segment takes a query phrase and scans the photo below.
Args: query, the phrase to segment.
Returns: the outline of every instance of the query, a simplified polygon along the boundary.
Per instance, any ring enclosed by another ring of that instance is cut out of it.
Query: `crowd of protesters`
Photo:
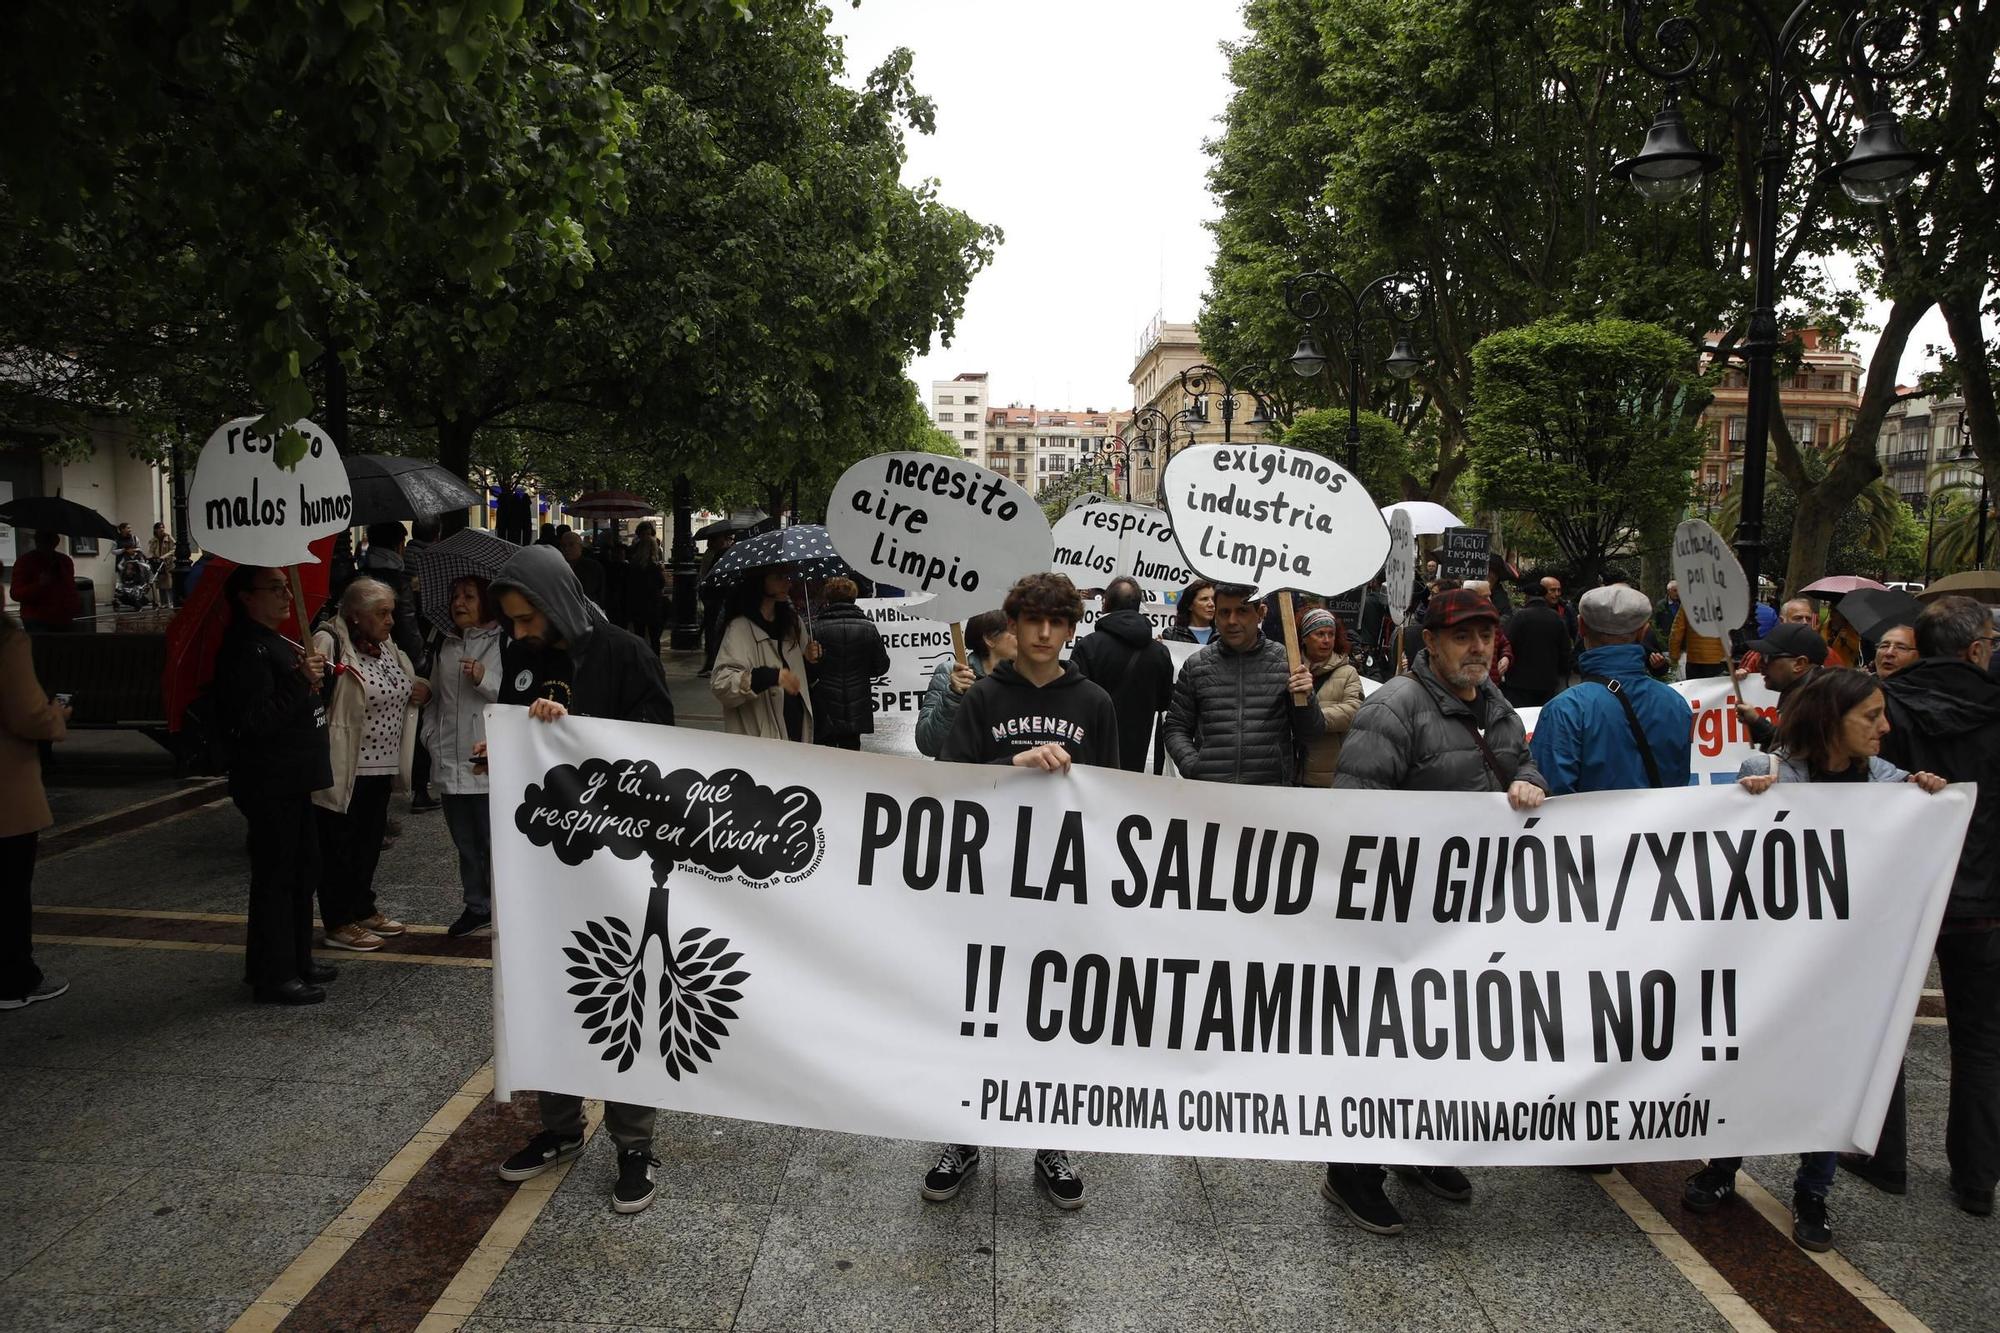
[[[1195,581],[1157,629],[1135,580],[1111,580],[1087,635],[1084,596],[1059,573],[1022,578],[996,607],[964,622],[965,657],[936,667],[915,725],[916,749],[943,762],[1007,764],[1059,778],[1077,763],[1241,785],[1499,794],[1521,812],[1569,794],[1688,786],[1692,710],[1663,679],[1758,674],[1779,700],[1774,716],[1737,703],[1758,753],[1739,776],[1748,792],[1798,782],[1982,783],[1937,950],[1951,1021],[1953,1076],[1946,1145],[1954,1199],[1967,1213],[1990,1213],[2000,1165],[2000,688],[1992,673],[1994,619],[1980,603],[1948,596],[1866,641],[1833,610],[1804,599],[1760,608],[1755,633],[1731,645],[1695,634],[1673,584],[1657,603],[1617,578],[1570,600],[1554,575],[1520,583],[1427,581],[1398,627],[1379,584],[1364,591],[1352,618],[1312,597],[1299,599],[1291,652],[1277,602],[1243,586]],[[321,624],[304,645],[284,635],[291,594],[283,571],[243,566],[229,575],[224,595],[236,613],[215,666],[231,760],[228,791],[249,822],[250,879],[245,978],[259,1001],[317,1004],[338,972],[314,947],[372,952],[407,928],[381,911],[373,885],[393,791],[442,806],[456,854],[463,905],[453,936],[492,925],[490,830],[482,710],[490,702],[524,705],[543,724],[573,715],[672,725],[674,715],[659,652],[665,578],[649,524],[629,548],[554,530],[495,573],[429,591],[449,604],[449,628],[426,632],[412,570],[431,529],[381,525]],[[728,733],[854,750],[875,730],[875,684],[891,663],[852,579],[833,577],[806,591],[790,566],[755,568],[713,593],[704,673]],[[22,941],[36,832],[49,823],[33,747],[62,737],[66,708],[40,694],[19,628],[0,618],[0,857],[22,892],[9,897],[0,1009],[55,997],[65,983],[39,972]],[[1904,1106],[1900,1081],[1875,1153],[1802,1153],[1793,1192],[1794,1239],[1810,1250],[1832,1245],[1827,1197],[1840,1168],[1892,1194],[1906,1189]],[[1393,1236],[1407,1225],[1379,1163],[1328,1163],[1319,1192],[1366,1231]],[[605,1119],[619,1153],[613,1206],[634,1213],[654,1198],[653,1109],[612,1102]],[[580,1153],[585,1131],[581,1099],[551,1092],[540,1097],[541,1130],[498,1168],[506,1181],[525,1181]],[[925,1199],[952,1199],[982,1163],[978,1145],[944,1144],[921,1180]],[[1036,1183],[1057,1208],[1083,1206],[1082,1169],[1054,1146],[1034,1154]],[[1716,1159],[1687,1179],[1684,1205],[1710,1212],[1734,1197],[1739,1161]],[[1463,1204],[1475,1190],[1452,1166],[1396,1167],[1409,1186]]]

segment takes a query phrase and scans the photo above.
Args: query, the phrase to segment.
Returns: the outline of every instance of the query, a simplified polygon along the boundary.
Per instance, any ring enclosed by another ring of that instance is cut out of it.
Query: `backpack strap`
[[[1584,681],[1603,685],[1621,705],[1644,766],[1651,788],[1661,789],[1664,785],[1656,758],[1645,735],[1634,706],[1617,679],[1594,676],[1583,676]]]

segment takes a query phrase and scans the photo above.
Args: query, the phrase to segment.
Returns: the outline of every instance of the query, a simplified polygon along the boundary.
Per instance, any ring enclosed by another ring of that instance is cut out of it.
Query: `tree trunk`
[[[440,418],[438,429],[438,463],[463,480],[471,481],[470,455],[477,425],[470,416]],[[441,535],[447,536],[467,526],[468,519],[464,511],[451,511],[440,516]]]
[[[1958,359],[1964,420],[1968,423],[1972,445],[1979,458],[1984,475],[1994,478],[1996,464],[2000,464],[2000,405],[1996,405],[1996,388],[1984,340],[1979,312],[1985,295],[1982,291],[1967,301],[1951,297],[1939,302]]]
[[[1876,448],[1881,426],[1896,393],[1896,378],[1910,334],[1933,302],[1927,297],[1900,297],[1893,304],[1868,367],[1863,396],[1849,433],[1832,460],[1826,476],[1811,484],[1801,485],[1804,475],[1796,450],[1774,420],[1773,443],[1778,448],[1780,470],[1795,487],[1798,499],[1783,593],[1794,597],[1800,588],[1823,577],[1835,525],[1867,486],[1882,474]]]

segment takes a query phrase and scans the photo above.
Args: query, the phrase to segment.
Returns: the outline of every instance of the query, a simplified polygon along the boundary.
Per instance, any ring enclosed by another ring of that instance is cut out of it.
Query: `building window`
[[[953,404],[954,400],[951,395],[941,395],[938,399],[938,405],[944,406]]]
[[[978,432],[971,430],[967,430],[963,432],[963,437],[968,440],[976,440],[978,436]]]
[[[979,401],[978,395],[966,395],[962,400],[965,405],[977,405]]]

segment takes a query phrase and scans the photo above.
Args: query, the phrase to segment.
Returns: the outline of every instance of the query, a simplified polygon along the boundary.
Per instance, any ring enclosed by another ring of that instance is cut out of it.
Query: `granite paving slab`
[[[900,1215],[871,1209],[844,1214],[821,1209],[775,1212],[764,1234],[738,1316],[744,1327],[809,1333],[911,1333],[991,1327],[994,1309],[995,1224],[990,1215],[927,1207],[912,1194]]]
[[[1168,1330],[1249,1330],[1255,1328],[1213,1226],[1151,1219],[1100,1222],[1080,1215],[1038,1218],[1003,1216],[995,1221],[995,1328],[1004,1332],[1054,1329],[1114,1333],[1163,1333]]]

